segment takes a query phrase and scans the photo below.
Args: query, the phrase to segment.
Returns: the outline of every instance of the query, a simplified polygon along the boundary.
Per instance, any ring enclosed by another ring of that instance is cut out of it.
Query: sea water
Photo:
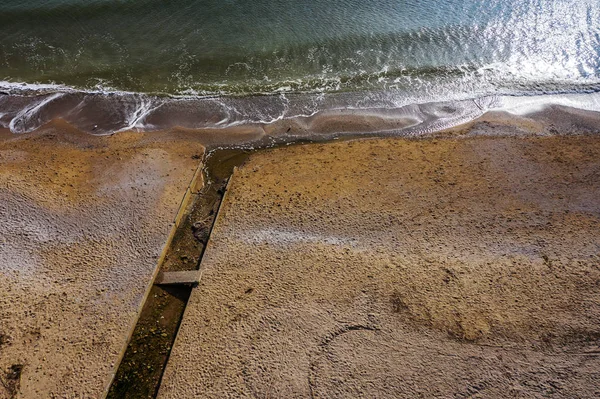
[[[393,109],[438,102],[442,119],[449,104],[458,112],[453,121],[463,121],[497,104],[500,97],[593,93],[600,92],[600,2],[588,0],[235,0],[3,0],[0,4],[0,124],[16,132],[30,131],[52,117],[63,117],[91,132],[102,133],[128,128],[155,129],[178,125],[188,127],[224,127],[246,123],[266,123],[335,109],[356,110]]]

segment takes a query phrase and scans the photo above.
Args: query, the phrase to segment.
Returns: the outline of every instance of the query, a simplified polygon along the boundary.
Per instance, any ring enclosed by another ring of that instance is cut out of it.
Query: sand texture
[[[190,135],[122,133],[109,137],[96,137],[81,133],[61,122],[56,122],[38,132],[24,135],[3,135],[0,144],[0,304],[0,398],[101,398],[108,387],[156,267],[182,198],[203,153],[203,147]]]
[[[480,137],[415,140],[392,139],[294,146],[253,155],[234,175],[203,259],[201,283],[192,293],[160,390],[160,399],[253,397],[258,398],[512,398],[516,397],[595,398],[600,397],[600,138],[586,135],[541,137]]]

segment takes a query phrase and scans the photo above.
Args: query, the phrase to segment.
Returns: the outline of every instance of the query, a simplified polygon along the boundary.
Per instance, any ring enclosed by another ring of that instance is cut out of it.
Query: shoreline
[[[0,130],[9,129],[14,135],[32,132],[55,120],[63,120],[81,131],[94,135],[109,135],[124,131],[151,132],[177,129],[187,132],[193,132],[206,138],[208,145],[245,145],[265,139],[292,141],[296,139],[313,140],[329,139],[345,135],[352,136],[379,135],[409,137],[426,136],[472,122],[490,113],[505,113],[508,118],[535,119],[546,112],[547,123],[553,123],[551,112],[558,110],[572,118],[591,118],[600,111],[600,93],[560,94],[509,96],[494,95],[443,101],[413,103],[392,92],[361,92],[310,94],[285,94],[239,98],[231,97],[167,99],[134,93],[104,93],[58,92],[37,95],[24,93],[0,94]]]
[[[489,136],[538,136],[600,134],[600,111],[593,110],[597,100],[600,108],[600,95],[587,98],[586,104],[589,109],[572,107],[575,100],[561,97],[527,98],[517,98],[505,103],[503,107],[484,110],[470,100],[471,106],[480,110],[465,111],[465,107],[452,107],[445,103],[435,104],[412,105],[396,109],[358,110],[352,109],[324,111],[311,116],[283,119],[270,123],[259,123],[242,124],[229,127],[212,127],[194,128],[174,126],[159,130],[124,129],[100,135],[91,133],[62,118],[51,119],[32,131],[24,133],[14,133],[9,128],[0,126],[0,143],[33,137],[50,129],[68,129],[84,136],[97,137],[109,137],[121,134],[142,134],[157,135],[170,134],[192,137],[209,150],[223,148],[258,149],[282,145],[306,142],[322,142],[368,138],[395,137],[413,139],[421,139],[478,135]],[[442,113],[450,115],[440,119]]]

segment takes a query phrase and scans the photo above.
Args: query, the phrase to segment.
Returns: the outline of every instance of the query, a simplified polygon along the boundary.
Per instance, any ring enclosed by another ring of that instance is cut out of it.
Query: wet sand
[[[58,120],[32,134],[12,135],[6,131],[0,132],[0,338],[0,398],[101,398],[108,388],[134,324],[186,189],[204,153],[204,148],[195,136],[184,133],[121,133],[113,136],[97,137],[83,133]]]
[[[242,397],[277,398],[342,398],[521,397],[596,398],[600,393],[600,139],[594,135],[546,136],[553,127],[524,117],[508,125],[505,116],[491,114],[472,124],[442,134],[446,138],[421,140],[385,139],[294,146],[255,154],[234,174],[204,256],[201,283],[192,293],[158,396],[163,399]],[[569,133],[575,133],[578,127],[565,119]]]

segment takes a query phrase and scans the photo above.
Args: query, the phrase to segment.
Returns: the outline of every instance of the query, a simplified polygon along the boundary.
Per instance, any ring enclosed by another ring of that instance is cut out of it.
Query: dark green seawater
[[[0,6],[0,90],[14,94],[26,83],[25,89],[43,92],[143,93],[158,97],[171,96],[193,98],[269,95],[303,95],[298,113],[310,114],[328,105],[361,108],[466,99],[492,95],[523,95],[553,93],[597,92],[600,87],[600,2],[588,0],[256,0],[3,0]],[[269,120],[282,116],[277,112],[267,111],[265,118],[256,115],[265,104],[234,108],[235,120]],[[137,97],[130,108],[142,115],[157,105]],[[345,98],[315,108],[314,102],[331,95]],[[232,122],[230,109],[225,117]]]
[[[245,1],[226,0],[3,0],[0,5],[0,79],[13,82],[56,83],[86,89],[100,87],[126,91],[181,94],[244,94],[301,91],[336,91],[364,89],[429,89],[438,82],[465,91],[478,86],[480,91],[562,90],[572,86],[597,84],[600,77],[600,2],[568,0],[264,0]]]

